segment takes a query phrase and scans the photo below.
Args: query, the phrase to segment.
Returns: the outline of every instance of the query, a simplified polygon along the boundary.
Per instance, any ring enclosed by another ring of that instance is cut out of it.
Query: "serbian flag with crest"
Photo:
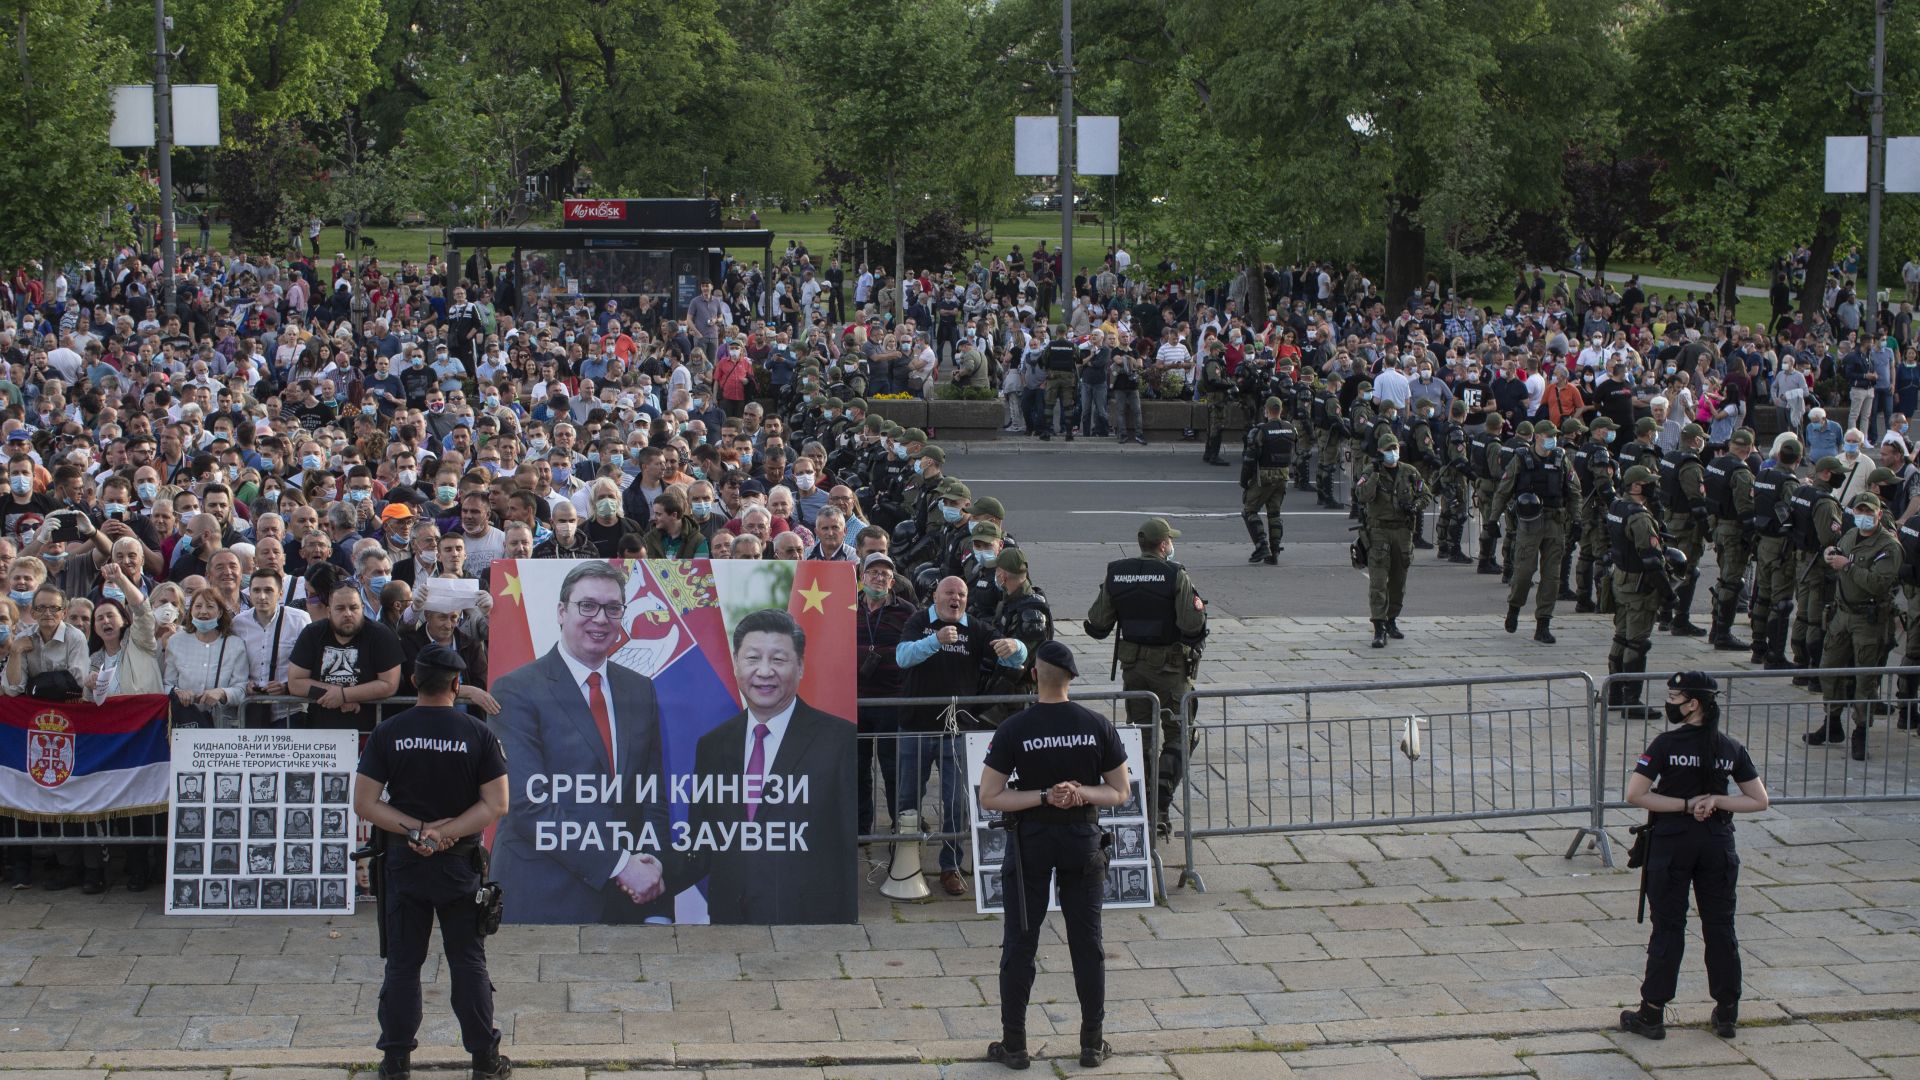
[[[0,816],[55,822],[81,822],[163,811],[168,803],[169,763],[168,699],[166,695],[131,695],[111,698],[104,704],[42,701],[22,696],[0,696]]]

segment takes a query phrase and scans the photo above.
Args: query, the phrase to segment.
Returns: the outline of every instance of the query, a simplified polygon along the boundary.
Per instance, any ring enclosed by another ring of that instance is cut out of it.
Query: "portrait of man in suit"
[[[804,924],[857,922],[857,860],[854,800],[845,796],[854,789],[855,723],[812,707],[798,696],[805,660],[806,635],[785,609],[762,609],[739,619],[731,636],[733,670],[746,708],[702,737],[695,748],[695,772],[701,775],[742,777],[746,800],[726,804],[699,803],[688,808],[695,836],[704,824],[717,835],[723,825],[750,821],[762,826],[770,840],[802,839],[806,850],[775,840],[775,849],[714,851],[702,850],[675,856],[675,870],[668,877],[675,891],[706,877],[710,921],[716,924]],[[791,778],[807,778],[807,801],[792,799]]]
[[[492,872],[505,891],[505,921],[524,923],[630,923],[671,916],[671,900],[662,895],[658,850],[670,844],[657,699],[651,679],[608,660],[626,640],[623,624],[627,577],[616,564],[587,560],[573,567],[563,580],[552,616],[558,619],[559,642],[545,655],[497,678],[491,689],[502,709],[491,721],[507,755],[514,811],[502,821],[494,842]],[[602,800],[603,791],[555,790],[554,778],[573,779],[582,775],[619,777],[618,794]],[[580,827],[584,837],[543,851],[537,841],[543,824],[556,838],[567,824]],[[651,852],[621,850],[613,825],[621,825],[634,844],[650,833],[657,850]],[[655,798],[643,805],[637,795],[648,777],[653,778]]]

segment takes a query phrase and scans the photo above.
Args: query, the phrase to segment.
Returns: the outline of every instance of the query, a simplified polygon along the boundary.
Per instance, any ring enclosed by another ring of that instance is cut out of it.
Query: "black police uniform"
[[[1689,894],[1693,894],[1700,914],[1710,995],[1732,1020],[1741,994],[1741,969],[1735,926],[1735,896],[1739,867],[1730,812],[1720,811],[1703,823],[1685,811],[1649,814],[1652,834],[1646,865],[1646,895],[1653,926],[1641,995],[1644,1003],[1662,1009],[1673,997],[1684,952]],[[1729,776],[1736,784],[1756,780],[1758,773],[1745,747],[1713,726],[1682,726],[1657,735],[1633,769],[1653,781],[1653,793],[1684,800],[1703,794],[1726,794]],[[1667,706],[1670,720],[1675,707]]]
[[[1035,973],[1035,956],[1047,909],[1049,885],[1056,880],[1082,1018],[1081,1048],[1101,1046],[1104,1020],[1104,980],[1101,908],[1107,861],[1095,806],[1060,809],[1044,803],[1038,808],[1002,815],[1010,836],[1006,873],[1003,948],[999,977],[1004,1041],[1008,1049],[1024,1051],[1026,1014]],[[1100,785],[1104,774],[1123,765],[1127,759],[1118,733],[1111,721],[1074,702],[1040,702],[1010,717],[995,730],[984,765],[1009,776],[1009,789],[1040,792],[1066,780],[1087,786]]]
[[[422,1015],[420,973],[437,916],[452,980],[452,1006],[461,1026],[463,1045],[478,1060],[496,1057],[501,1034],[493,1022],[493,996],[475,895],[483,883],[477,837],[466,837],[445,851],[422,857],[401,841],[385,843],[385,894],[381,897],[387,929],[387,958],[378,1009],[381,1031],[378,1048],[401,1056],[413,1050]],[[357,772],[385,786],[391,807],[410,818],[425,823],[461,815],[479,801],[482,786],[507,774],[506,759],[498,738],[486,725],[457,707],[416,706],[386,720],[369,735]],[[442,648],[423,650],[423,664],[433,654],[443,654],[459,665],[458,655]]]

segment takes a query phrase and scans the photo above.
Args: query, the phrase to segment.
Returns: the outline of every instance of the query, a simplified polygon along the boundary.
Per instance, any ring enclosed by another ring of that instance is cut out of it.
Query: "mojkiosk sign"
[[[617,199],[568,199],[563,201],[563,220],[568,224],[606,225],[627,222],[629,214],[628,201]]]

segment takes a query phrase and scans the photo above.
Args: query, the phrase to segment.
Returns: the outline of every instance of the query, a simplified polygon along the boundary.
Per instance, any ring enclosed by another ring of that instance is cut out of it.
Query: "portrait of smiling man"
[[[493,848],[493,876],[504,886],[506,921],[524,923],[630,923],[672,916],[671,898],[661,895],[658,849],[670,844],[658,706],[652,679],[609,659],[627,640],[623,630],[627,576],[618,566],[601,560],[575,564],[562,582],[556,611],[560,639],[543,657],[498,677],[491,688],[502,709],[491,722],[506,752],[515,810],[502,820]],[[543,823],[556,835],[569,823],[598,832],[598,842],[577,841],[540,850],[539,831]],[[603,798],[610,788],[556,790],[554,781],[584,775],[620,778],[611,798]],[[653,837],[654,853],[621,851],[609,823],[624,825],[632,837]],[[639,802],[650,777],[653,798]]]
[[[843,796],[853,788],[855,723],[810,706],[797,695],[805,665],[806,635],[787,611],[771,607],[741,617],[731,634],[732,664],[745,708],[700,738],[695,753],[696,776],[739,778],[744,798],[696,803],[689,807],[690,851],[676,854],[668,876],[673,892],[708,878],[707,899],[712,924],[808,924],[857,922],[857,850],[853,800]],[[763,840],[757,845],[742,843],[744,836],[757,831]],[[708,837],[721,841],[718,847],[699,842]],[[804,801],[795,781],[805,778]]]

